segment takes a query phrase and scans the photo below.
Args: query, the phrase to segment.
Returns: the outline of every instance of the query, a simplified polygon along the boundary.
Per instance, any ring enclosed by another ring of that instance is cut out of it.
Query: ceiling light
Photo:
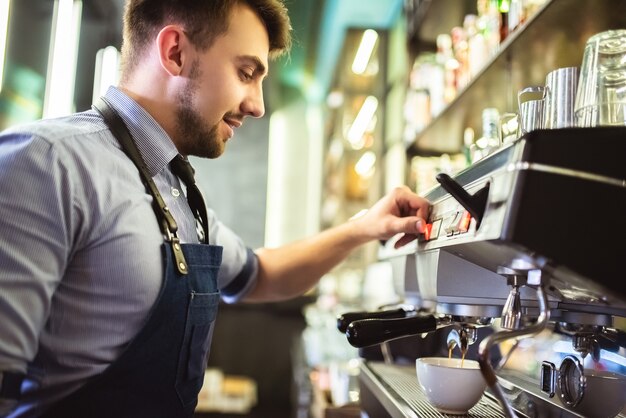
[[[48,63],[48,73],[46,81],[46,90],[43,114],[44,118],[67,115],[74,111],[73,106],[78,44],[82,10],[82,0],[57,0],[55,2],[49,58]]]
[[[352,66],[352,70],[355,74],[359,74],[359,75],[364,73],[370,60],[373,51],[378,38],[378,33],[371,29],[366,29],[363,34],[361,41],[354,60]]]
[[[7,40],[8,26],[9,17],[10,9],[10,0],[2,0],[0,3],[0,92],[3,84],[3,78],[5,63],[5,57]]]
[[[344,96],[343,98],[343,93],[340,91],[332,91],[328,94],[327,99],[327,104],[329,108],[334,109],[338,108],[343,104]]]
[[[365,132],[377,109],[378,101],[374,96],[368,96],[365,100],[349,130],[347,136],[348,141],[355,147],[360,148],[358,144],[362,142],[362,138]]]
[[[120,54],[114,46],[109,46],[99,50],[96,55],[96,61],[94,78],[93,101],[94,103],[100,97],[105,94],[109,86],[116,86],[119,80],[119,72]]]
[[[366,151],[360,158],[355,165],[355,170],[359,176],[363,177],[367,177],[373,173],[374,169],[374,165],[376,161],[376,157],[375,153],[371,151]]]

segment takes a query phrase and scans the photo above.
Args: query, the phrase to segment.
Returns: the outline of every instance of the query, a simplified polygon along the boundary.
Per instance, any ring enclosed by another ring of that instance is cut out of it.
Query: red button
[[[425,240],[428,241],[429,241],[431,236],[432,228],[433,225],[429,223],[428,222],[425,226],[424,235]]]

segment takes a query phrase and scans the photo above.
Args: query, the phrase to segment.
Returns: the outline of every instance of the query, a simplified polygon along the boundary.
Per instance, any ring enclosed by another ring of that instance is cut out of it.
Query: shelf
[[[412,2],[407,2],[407,13],[413,13],[413,18],[408,21],[408,41],[410,54],[412,58],[420,52],[427,50],[436,51],[436,39],[439,34],[444,33],[449,33],[452,27],[457,26],[462,26],[464,15],[477,13],[476,0],[422,0],[417,2],[417,5],[410,6]]]
[[[471,127],[478,136],[482,130],[481,113],[484,108],[495,107],[501,112],[517,112],[517,92],[524,87],[535,85],[544,85],[546,75],[552,70],[563,67],[580,66],[586,41],[593,34],[611,29],[626,28],[626,2],[611,0],[550,0],[523,26],[509,36],[501,46],[500,51],[442,113],[417,136],[415,140],[407,149],[408,155],[421,155],[425,153],[453,153],[460,152],[464,128]]]

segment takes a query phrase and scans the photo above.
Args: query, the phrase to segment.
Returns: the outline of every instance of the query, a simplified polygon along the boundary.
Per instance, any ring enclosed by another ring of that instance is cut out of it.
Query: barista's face
[[[209,49],[199,53],[198,57],[192,64],[188,80],[179,93],[177,115],[177,130],[179,151],[183,154],[214,158],[222,154],[226,143],[234,134],[234,130],[240,126],[246,116],[261,117],[264,113],[262,82],[267,74],[269,46],[268,34],[262,22],[250,8],[244,5],[236,5],[231,13],[230,23],[227,32],[216,39]]]

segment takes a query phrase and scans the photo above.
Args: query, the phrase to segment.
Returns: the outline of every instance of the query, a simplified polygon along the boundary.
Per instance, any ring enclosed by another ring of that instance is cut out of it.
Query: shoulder
[[[86,161],[94,162],[104,155],[104,151],[115,152],[119,147],[100,115],[93,111],[88,111],[59,118],[45,119],[9,128],[0,134],[0,158],[9,156],[15,163],[24,162],[35,159],[44,159],[51,163],[54,161],[60,165],[73,166],[77,163],[81,165]]]
[[[4,142],[8,138],[29,138],[33,141],[39,141],[47,143],[54,146],[61,146],[65,143],[70,142],[78,137],[82,138],[91,136],[95,136],[108,130],[106,125],[100,116],[95,111],[88,111],[63,117],[51,119],[44,119],[12,127],[2,132],[0,136]]]

